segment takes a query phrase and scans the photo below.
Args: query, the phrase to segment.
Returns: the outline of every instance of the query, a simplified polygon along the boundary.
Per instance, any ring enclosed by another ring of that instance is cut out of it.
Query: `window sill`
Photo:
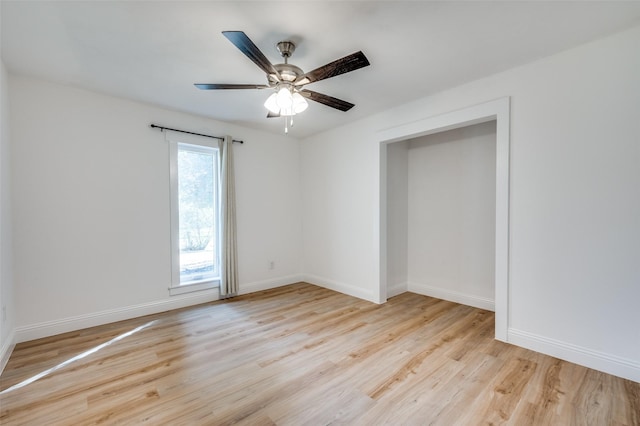
[[[219,287],[220,283],[219,278],[214,280],[198,281],[191,282],[187,284],[183,284],[178,286],[173,286],[169,288],[169,292],[171,296],[212,289]]]

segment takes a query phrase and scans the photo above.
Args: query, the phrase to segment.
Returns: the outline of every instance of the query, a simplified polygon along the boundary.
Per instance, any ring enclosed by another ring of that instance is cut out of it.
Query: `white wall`
[[[241,293],[294,282],[300,279],[301,261],[299,252],[301,232],[298,140],[269,134],[138,103],[24,77],[11,75],[10,80],[12,119],[12,168],[14,251],[16,302],[16,340],[21,341],[77,328],[215,299],[218,290],[170,297],[168,291],[170,280],[169,190],[168,147],[163,134],[148,127],[152,123],[215,135],[229,134],[245,141],[244,145],[234,144],[236,166],[239,274]],[[269,260],[275,260],[275,270],[268,270]]]
[[[434,134],[411,140],[409,144],[408,155],[408,286],[410,291],[493,310],[495,273],[496,123],[492,121]]]
[[[372,213],[377,212],[380,206],[372,194],[378,189],[379,154],[372,149],[372,139],[363,136],[376,127],[367,126],[368,121],[361,121],[305,140],[302,145],[301,158],[303,234],[303,267],[306,281],[371,301],[377,301],[380,265],[376,263],[378,255],[378,238],[375,232],[379,225]]]
[[[2,371],[7,361],[13,346],[15,309],[12,258],[11,193],[10,177],[11,173],[10,148],[10,121],[8,83],[8,76],[4,63],[0,61],[0,372]]]
[[[408,255],[409,225],[408,221],[409,195],[409,141],[403,141],[387,145],[387,218],[386,222],[387,232],[387,298],[407,291],[409,278],[408,261]]]
[[[640,270],[637,265],[640,252],[640,145],[637,140],[640,133],[640,26],[526,65],[434,95],[304,140],[301,153],[303,175],[304,259],[308,280],[337,288],[350,294],[375,300],[380,280],[380,200],[381,158],[378,133],[386,129],[505,96],[511,96],[509,337],[511,342],[589,366],[640,381],[640,308]]]

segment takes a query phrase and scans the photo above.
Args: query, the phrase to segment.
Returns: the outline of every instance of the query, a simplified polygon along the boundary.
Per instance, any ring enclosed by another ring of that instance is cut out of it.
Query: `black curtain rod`
[[[168,130],[179,132],[183,133],[196,135],[211,138],[220,140],[224,140],[224,137],[221,137],[209,135],[182,130],[151,124],[150,127],[153,128],[157,128],[161,130],[161,131]],[[243,144],[244,142],[240,140],[232,140],[233,143],[238,143]]]

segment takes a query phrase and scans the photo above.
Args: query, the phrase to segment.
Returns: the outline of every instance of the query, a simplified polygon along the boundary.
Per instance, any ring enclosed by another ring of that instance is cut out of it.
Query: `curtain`
[[[235,198],[234,166],[233,155],[233,144],[231,136],[226,136],[224,140],[221,144],[221,234],[221,271],[220,298],[226,298],[236,296],[239,290],[237,266],[237,248]]]

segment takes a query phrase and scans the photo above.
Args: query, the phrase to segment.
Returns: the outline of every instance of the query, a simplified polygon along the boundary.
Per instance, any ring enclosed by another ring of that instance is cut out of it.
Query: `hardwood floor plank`
[[[536,363],[521,357],[516,357],[511,359],[503,366],[499,372],[488,384],[488,389],[475,401],[473,409],[463,418],[463,422],[479,424],[503,424],[513,419],[511,416],[520,400],[526,385],[531,378],[537,367]]]
[[[440,386],[434,386],[425,391],[430,407],[419,407],[411,417],[428,419],[430,424],[446,426],[457,424],[462,424],[460,420],[467,411],[471,402],[478,398],[482,393],[487,391],[486,387],[487,377],[493,377],[498,374],[502,365],[496,358],[482,353],[476,353],[468,358],[468,362],[464,362],[464,368],[448,378],[444,378]]]
[[[318,425],[322,424],[403,425],[511,424],[516,425],[640,425],[640,384],[615,377],[494,340],[494,313],[411,293],[400,294],[381,306],[304,283],[261,292],[18,344],[0,378],[0,425],[171,424]]]
[[[630,424],[636,425],[640,425],[640,384],[628,380],[624,380],[623,383],[624,390],[620,390],[620,392],[616,394],[620,399],[621,410],[625,411],[624,420],[619,420],[622,422],[629,418]]]

